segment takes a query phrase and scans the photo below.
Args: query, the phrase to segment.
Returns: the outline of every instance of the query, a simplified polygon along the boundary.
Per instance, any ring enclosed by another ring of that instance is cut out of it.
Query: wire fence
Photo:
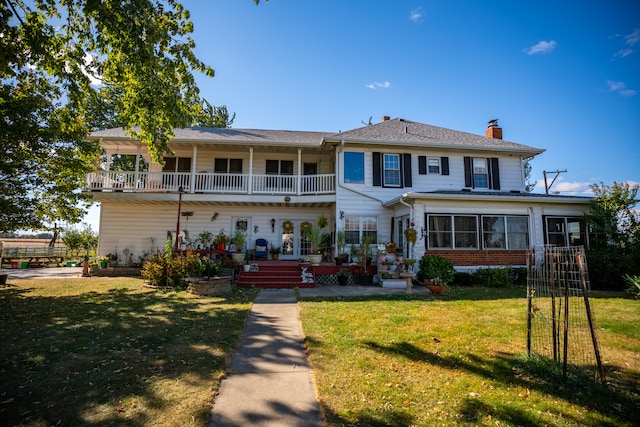
[[[529,355],[534,354],[561,362],[563,366],[563,376],[565,380],[568,365],[586,369],[596,368],[601,381],[605,382],[596,332],[594,319],[589,300],[590,286],[585,252],[583,246],[565,247],[546,246],[541,250],[528,252],[527,257],[528,272],[527,285],[528,318],[527,350]]]

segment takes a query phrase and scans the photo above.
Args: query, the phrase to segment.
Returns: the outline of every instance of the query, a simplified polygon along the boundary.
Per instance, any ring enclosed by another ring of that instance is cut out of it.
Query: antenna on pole
[[[549,190],[553,184],[554,184],[560,173],[565,173],[567,172],[566,168],[565,170],[558,170],[552,171],[546,172],[548,171],[543,171],[545,188],[545,193],[549,195]],[[549,185],[547,179],[547,174],[555,174],[555,176]]]

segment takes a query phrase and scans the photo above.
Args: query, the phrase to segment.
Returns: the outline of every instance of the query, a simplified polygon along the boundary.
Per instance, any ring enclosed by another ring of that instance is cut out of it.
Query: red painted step
[[[315,277],[311,276],[312,281],[303,281],[300,266],[295,263],[258,263],[258,271],[252,271],[248,272],[240,271],[237,282],[237,286],[246,288],[250,287],[265,288],[310,288],[315,287]],[[314,274],[310,267],[307,272]]]

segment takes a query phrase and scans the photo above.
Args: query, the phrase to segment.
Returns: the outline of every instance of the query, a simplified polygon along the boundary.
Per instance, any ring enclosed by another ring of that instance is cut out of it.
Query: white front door
[[[282,259],[296,259],[308,256],[311,249],[306,231],[313,225],[311,221],[291,219],[284,219],[280,221],[280,226],[282,241]]]

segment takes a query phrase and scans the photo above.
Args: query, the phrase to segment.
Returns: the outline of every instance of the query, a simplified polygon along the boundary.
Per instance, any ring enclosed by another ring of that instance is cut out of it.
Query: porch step
[[[259,271],[252,271],[248,272],[240,271],[237,281],[237,286],[243,288],[248,288],[252,287],[261,288],[311,288],[315,287],[315,279],[311,267],[307,271],[313,275],[305,281],[302,280],[301,268],[296,264],[283,264],[282,265],[274,264],[258,264]]]

